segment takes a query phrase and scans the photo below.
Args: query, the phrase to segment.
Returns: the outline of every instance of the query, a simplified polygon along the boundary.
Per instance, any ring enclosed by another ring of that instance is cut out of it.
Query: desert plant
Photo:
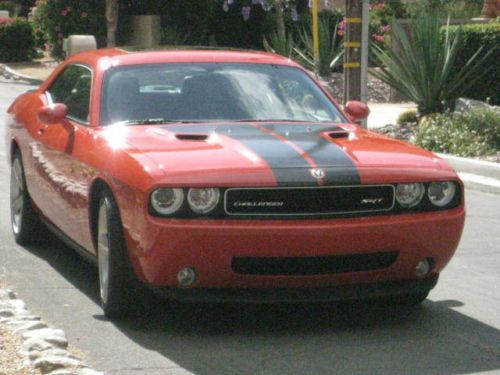
[[[284,36],[280,33],[274,32],[269,35],[268,38],[264,37],[263,42],[264,47],[266,51],[278,54],[287,57],[291,57],[294,51],[295,44],[293,38],[290,34]]]
[[[472,109],[468,111],[440,114],[436,114],[424,117],[421,121],[416,136],[416,144],[432,151],[448,153],[466,157],[473,156],[491,155],[500,151],[500,110],[497,106],[489,109],[483,108]]]
[[[315,65],[313,53],[314,47],[313,37],[310,28],[304,28],[300,34],[301,41],[304,48],[295,47],[294,50],[303,64],[311,69],[317,69],[319,75],[324,77],[329,76],[333,68],[338,65],[343,55],[343,47],[337,35],[337,24],[333,28],[328,18],[321,18],[318,23],[319,43],[319,59],[317,68]]]
[[[392,38],[399,47],[397,51],[393,50],[385,51],[380,47],[372,43],[372,51],[375,57],[381,64],[381,69],[371,71],[372,75],[388,84],[406,99],[417,103],[419,115],[440,112],[452,107],[454,101],[478,80],[488,73],[488,66],[481,70],[484,62],[492,51],[484,52],[482,46],[458,69],[454,68],[460,44],[461,33],[459,29],[451,39],[448,26],[444,38],[441,38],[441,21],[437,15],[423,15],[411,21],[411,36],[401,26],[395,25]]]

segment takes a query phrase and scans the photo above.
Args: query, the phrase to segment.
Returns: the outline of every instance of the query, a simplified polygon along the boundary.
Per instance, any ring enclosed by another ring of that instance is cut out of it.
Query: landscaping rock
[[[28,339],[35,338],[42,339],[46,337],[50,337],[57,336],[65,338],[65,332],[59,329],[45,328],[40,329],[26,332],[22,334],[22,335],[24,339]]]
[[[81,363],[81,361],[70,358],[63,357],[57,356],[49,356],[43,357],[38,359],[33,362],[33,366],[38,369],[44,374],[49,373],[57,369],[64,368],[74,368],[78,367]]]
[[[97,372],[85,366],[77,356],[66,350],[68,346],[68,341],[63,330],[50,328],[37,316],[31,315],[23,301],[17,298],[16,294],[11,291],[0,288],[0,325],[8,328],[8,330],[21,336],[24,341],[17,352],[26,358],[23,361],[23,365],[38,368],[43,374],[60,375],[103,375],[103,373]]]
[[[475,109],[482,109],[480,108],[490,109],[496,107],[484,102],[477,100],[466,98],[458,98],[455,104],[455,112],[460,112],[467,111]]]
[[[79,358],[67,351],[62,349],[54,349],[50,348],[45,350],[40,351],[36,350],[30,351],[28,356],[31,361],[34,361],[38,359],[46,357],[48,358],[55,357],[59,357],[70,358],[76,360],[80,360]]]
[[[28,322],[21,320],[20,322],[24,324],[18,328],[14,330],[14,333],[22,333],[28,331],[35,330],[39,330],[45,328],[47,328],[47,325],[39,321],[28,321]]]

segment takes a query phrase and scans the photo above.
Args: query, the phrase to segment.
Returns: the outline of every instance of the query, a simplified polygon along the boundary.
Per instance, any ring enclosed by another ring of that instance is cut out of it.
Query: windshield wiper
[[[120,121],[113,124],[120,125],[148,125],[159,124],[174,123],[178,123],[179,121],[170,120],[161,118],[152,118],[148,119],[140,119],[128,120]]]
[[[197,120],[175,120],[159,118],[152,118],[150,119],[125,120],[114,123],[112,125],[143,125],[166,124],[184,124],[205,123],[215,122],[217,121]]]
[[[271,119],[242,119],[227,121],[230,122],[281,122],[300,123],[311,123],[322,122],[322,121],[302,120],[288,119],[284,119],[275,118]]]

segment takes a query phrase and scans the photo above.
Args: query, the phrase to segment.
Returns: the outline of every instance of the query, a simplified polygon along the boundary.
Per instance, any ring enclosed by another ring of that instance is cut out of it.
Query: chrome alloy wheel
[[[20,233],[23,220],[24,197],[25,195],[23,173],[21,163],[19,158],[15,158],[13,162],[11,171],[10,188],[10,196],[11,218],[13,232],[16,234]]]
[[[102,199],[99,207],[98,218],[97,240],[98,244],[97,248],[98,252],[98,262],[99,280],[101,301],[105,304],[108,300],[110,267],[110,241],[108,221],[109,217],[109,203],[107,199]]]

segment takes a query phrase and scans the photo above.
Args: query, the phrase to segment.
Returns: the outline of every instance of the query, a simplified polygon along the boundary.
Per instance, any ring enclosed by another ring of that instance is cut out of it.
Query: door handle
[[[39,135],[43,135],[45,131],[45,128],[39,128],[37,131],[37,132]]]

